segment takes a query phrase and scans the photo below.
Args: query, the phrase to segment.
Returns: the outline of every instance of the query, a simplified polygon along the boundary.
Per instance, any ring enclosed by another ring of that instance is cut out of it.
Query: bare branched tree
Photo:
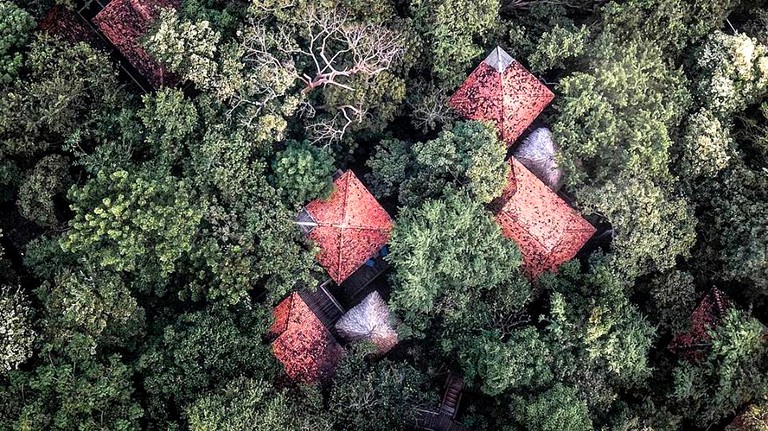
[[[303,83],[302,94],[307,95],[317,88],[331,86],[352,92],[356,90],[352,85],[366,84],[372,79],[389,68],[402,57],[404,50],[400,34],[380,25],[359,23],[342,11],[309,8],[301,29],[290,31],[271,31],[261,22],[252,22],[252,30],[243,40],[243,58],[246,63],[257,70],[272,71],[278,77],[290,76],[294,80]],[[328,142],[341,140],[351,124],[361,122],[365,117],[365,108],[361,100],[353,106],[348,104],[331,108],[338,111],[328,119],[310,125],[308,130],[314,142]],[[307,65],[301,71],[296,65]]]
[[[441,125],[449,122],[454,118],[454,114],[448,103],[449,97],[442,89],[434,87],[419,91],[417,90],[415,96],[409,101],[409,105],[412,111],[412,124],[424,132],[435,130]]]
[[[313,144],[324,143],[326,146],[333,142],[341,140],[349,127],[354,123],[360,123],[364,117],[365,112],[351,105],[345,105],[335,108],[338,110],[332,118],[310,124],[307,128]]]
[[[320,86],[333,85],[349,90],[354,90],[344,83],[342,79],[358,75],[371,78],[388,69],[392,63],[401,57],[404,51],[399,35],[395,32],[379,25],[357,23],[351,20],[346,12],[319,10],[311,8],[305,21],[307,38],[307,45],[304,49],[288,46],[277,47],[287,54],[301,56],[313,66],[312,70],[301,74],[298,78],[306,85],[302,92],[307,93]]]

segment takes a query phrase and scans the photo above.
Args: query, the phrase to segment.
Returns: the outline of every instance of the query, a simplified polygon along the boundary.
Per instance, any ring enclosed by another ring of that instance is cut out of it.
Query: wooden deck
[[[451,418],[433,411],[419,410],[418,412],[417,427],[427,431],[470,431],[467,427]]]
[[[376,288],[371,283],[390,268],[389,264],[382,256],[378,256],[372,259],[372,265],[364,264],[345,280],[341,284],[336,290],[337,296],[346,307],[350,308],[359,303]]]

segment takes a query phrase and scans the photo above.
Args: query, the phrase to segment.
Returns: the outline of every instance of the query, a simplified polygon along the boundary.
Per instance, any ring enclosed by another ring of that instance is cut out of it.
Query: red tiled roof
[[[269,331],[270,337],[275,337],[272,343],[272,351],[275,356],[283,365],[285,372],[290,378],[305,383],[313,383],[324,380],[332,374],[336,364],[344,353],[343,349],[297,293],[293,293],[276,306],[274,310],[275,321]]]
[[[526,129],[553,99],[555,95],[534,76],[498,46],[470,75],[451,98],[449,103],[462,117],[479,121],[495,121],[503,140],[510,146]]]
[[[82,19],[73,12],[60,5],[56,5],[51,8],[41,20],[38,25],[38,29],[72,42],[90,42],[94,39],[92,30],[86,24]]]
[[[688,331],[676,334],[669,346],[670,351],[680,355],[694,362],[702,360],[706,355],[706,348],[710,339],[708,331],[716,326],[725,313],[732,306],[726,296],[718,288],[713,288],[703,299],[691,315],[691,327]]]
[[[496,218],[505,236],[514,240],[517,244],[523,256],[523,267],[526,274],[533,279],[547,270],[555,270],[563,263],[573,258],[594,233],[596,229],[512,156],[510,160],[511,168],[507,183],[501,197],[496,199],[492,204],[495,208]]]
[[[388,242],[392,226],[391,218],[352,171],[347,171],[334,181],[334,191],[328,200],[316,200],[309,203],[305,209],[317,224],[308,236],[321,248],[316,258],[326,269],[333,280],[340,284]]]
[[[153,87],[158,88],[163,85],[172,85],[174,81],[173,76],[148,54],[141,45],[140,40],[150,28],[155,19],[159,16],[160,8],[177,8],[180,0],[112,0],[105,8],[94,17],[93,21],[105,36],[123,55],[150,83]]]

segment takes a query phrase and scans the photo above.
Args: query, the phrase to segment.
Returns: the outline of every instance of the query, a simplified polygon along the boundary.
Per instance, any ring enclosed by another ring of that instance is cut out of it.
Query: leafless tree
[[[366,84],[372,79],[389,68],[402,57],[404,50],[400,34],[381,25],[355,22],[347,13],[337,10],[327,10],[310,7],[304,20],[298,30],[271,30],[261,22],[251,22],[252,31],[244,38],[243,60],[256,70],[271,71],[278,77],[288,77],[303,84],[302,94],[307,95],[317,88],[332,86],[352,92],[356,90],[352,85]],[[362,121],[366,114],[364,105],[362,100],[354,105],[347,104],[331,108],[336,112],[328,119],[314,123],[308,127],[313,140],[329,142],[341,139],[351,124]],[[300,71],[297,65],[309,65]]]
[[[360,123],[365,116],[365,112],[351,105],[344,105],[336,108],[336,113],[332,118],[323,120],[310,124],[307,128],[312,144],[324,143],[327,144],[341,140],[349,127],[355,123]]]
[[[409,105],[412,111],[412,121],[413,125],[421,130],[425,133],[437,129],[439,125],[448,123],[454,118],[454,114],[448,103],[449,97],[443,89],[432,87],[420,91],[417,89],[414,97],[409,101]]]
[[[371,78],[388,69],[392,63],[401,57],[404,51],[399,34],[380,25],[358,23],[350,19],[346,12],[321,10],[311,8],[304,23],[307,36],[307,45],[303,48],[286,46],[277,48],[293,56],[302,56],[312,64],[312,70],[302,73],[298,78],[306,85],[302,92],[307,93],[320,86],[333,85],[349,90],[354,90],[343,82],[343,78],[359,75]]]

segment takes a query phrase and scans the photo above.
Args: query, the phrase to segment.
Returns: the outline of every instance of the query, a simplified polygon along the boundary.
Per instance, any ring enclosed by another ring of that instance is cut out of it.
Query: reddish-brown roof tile
[[[292,293],[277,306],[274,311],[275,321],[269,332],[272,337],[276,337],[272,343],[272,351],[275,356],[282,364],[287,375],[292,379],[309,384],[324,380],[332,374],[336,364],[344,353],[343,349],[297,293]]]
[[[496,199],[492,204],[495,208],[496,218],[505,236],[514,240],[519,247],[524,259],[523,267],[526,274],[533,279],[547,270],[555,271],[562,263],[573,258],[590,237],[594,234],[595,228],[583,218],[554,192],[514,158],[510,158],[511,168],[506,186],[501,197]]]
[[[38,24],[38,29],[72,42],[93,42],[93,32],[81,18],[73,12],[60,5],[56,5],[50,9]]]
[[[688,331],[676,334],[669,346],[670,351],[680,355],[692,361],[700,361],[705,357],[710,338],[708,331],[716,327],[719,321],[730,307],[730,302],[724,294],[717,288],[713,288],[702,300],[694,311],[691,316],[691,326]]]
[[[347,171],[334,181],[334,191],[328,200],[316,200],[309,203],[305,209],[318,225],[307,235],[321,248],[316,258],[326,269],[333,280],[340,284],[388,242],[392,226],[391,218],[351,170]]]
[[[153,87],[158,88],[163,85],[174,85],[175,78],[148,54],[141,45],[140,40],[150,28],[155,19],[159,16],[161,8],[177,8],[180,0],[112,0],[106,7],[93,18],[93,22],[97,25],[104,35],[123,55],[150,83]]]
[[[470,75],[451,98],[449,103],[460,115],[471,120],[495,122],[502,138],[509,146],[516,140],[554,98],[553,93],[517,61],[513,59],[501,48],[497,47]]]

